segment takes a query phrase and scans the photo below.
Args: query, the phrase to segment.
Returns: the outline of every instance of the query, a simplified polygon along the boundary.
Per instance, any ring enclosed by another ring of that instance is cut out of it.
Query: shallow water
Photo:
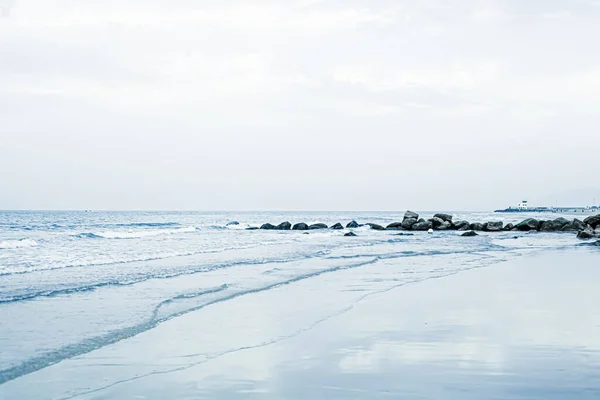
[[[456,232],[417,233],[413,236],[399,236],[393,231],[376,232],[363,227],[355,230],[359,237],[342,237],[347,230],[298,232],[248,231],[243,228],[269,222],[346,223],[352,220],[385,224],[402,219],[403,213],[266,213],[24,212],[1,212],[0,220],[0,384],[15,384],[48,370],[57,382],[70,380],[60,372],[63,364],[122,346],[135,349],[135,341],[157,332],[164,344],[165,334],[159,328],[169,322],[182,323],[193,316],[193,324],[179,331],[175,337],[182,338],[198,328],[197,313],[213,313],[220,309],[236,318],[243,314],[244,307],[255,304],[253,311],[271,309],[255,301],[266,295],[282,305],[290,316],[277,312],[277,318],[286,321],[281,332],[265,335],[266,344],[296,334],[375,293],[489,266],[542,250],[556,249],[566,251],[580,245],[572,233],[513,233],[484,234],[475,238],[460,238]],[[150,349],[130,350],[130,358],[147,352],[145,359],[136,365],[146,371],[162,371],[180,363],[182,356],[201,360],[245,346],[254,346],[251,339],[260,338],[260,325],[256,338],[241,321],[239,327],[249,341],[237,345],[237,336],[218,330],[219,339],[193,353],[194,344],[174,347],[156,354]],[[474,222],[492,220],[515,222],[528,216],[519,214],[455,213],[455,218]],[[112,378],[116,381],[140,374],[140,370],[126,362]],[[88,375],[80,379],[87,387],[69,387],[69,393],[80,393],[99,383]],[[51,397],[67,397],[65,386],[60,386]],[[106,367],[103,379],[111,379],[113,369]],[[224,226],[233,219],[241,222],[239,226]]]

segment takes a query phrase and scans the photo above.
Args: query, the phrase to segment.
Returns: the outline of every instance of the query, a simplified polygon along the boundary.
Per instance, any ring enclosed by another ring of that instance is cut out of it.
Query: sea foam
[[[0,249],[13,249],[20,248],[33,247],[38,246],[38,244],[35,240],[29,239],[23,239],[19,240],[11,240],[1,241],[0,244]]]
[[[186,228],[170,229],[148,230],[109,231],[97,232],[88,232],[79,234],[74,236],[81,238],[102,239],[132,239],[158,236],[165,235],[172,235],[182,233],[187,233],[196,231],[196,227],[184,227]]]

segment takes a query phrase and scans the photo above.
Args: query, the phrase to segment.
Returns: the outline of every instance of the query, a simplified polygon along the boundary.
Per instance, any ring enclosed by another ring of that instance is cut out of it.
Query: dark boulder
[[[527,231],[538,230],[539,226],[539,222],[538,220],[533,218],[529,218],[521,222],[516,225],[516,229],[520,231]]]
[[[309,228],[311,230],[323,229],[327,229],[329,227],[325,224],[321,223],[317,223],[317,224],[310,225]]]
[[[564,226],[561,230],[564,231],[580,231],[585,229],[586,228],[586,224],[582,221],[578,219],[575,218],[575,219]]]
[[[412,233],[399,233],[395,235],[399,236],[414,236],[414,234]]]
[[[600,226],[600,214],[592,216],[591,216],[587,218],[583,221],[585,224],[589,225],[594,228],[596,228],[599,224]]]
[[[382,226],[377,224],[371,223],[367,223],[366,225],[370,226],[370,228],[374,230],[378,230],[381,231],[386,229]]]
[[[569,223],[569,222],[565,220],[566,224],[561,221],[553,220],[549,220],[551,221],[546,221],[542,223],[540,227],[540,231],[547,232],[551,232],[563,230],[561,229]]]
[[[560,226],[561,228],[565,226],[571,222],[571,221],[568,220],[562,217],[558,217],[560,218],[557,218],[553,221],[555,225]]]
[[[430,219],[427,221],[431,222],[433,229],[438,229],[438,227],[442,225],[445,221],[442,219],[438,217],[434,217]]]
[[[350,222],[346,225],[346,228],[358,228],[359,226],[359,224],[355,221],[354,220]]]
[[[546,222],[548,221],[544,220],[538,220],[538,226],[537,230],[540,230],[542,225]]]
[[[237,221],[232,221],[228,223],[227,222],[226,226],[234,226],[239,225],[239,222]]]
[[[506,231],[510,231],[514,229],[515,227],[516,226],[512,223],[508,223],[508,224],[504,226],[503,230]]]
[[[473,231],[482,231],[483,229],[483,224],[481,223],[473,223],[470,225],[470,229]]]
[[[290,230],[292,227],[291,223],[287,221],[280,224],[275,228],[278,230]]]
[[[413,218],[407,218],[409,219],[404,219],[402,223],[402,227],[409,230],[418,222],[417,219]]]
[[[387,225],[386,229],[389,230],[404,230],[404,228],[402,226],[402,222],[395,222],[388,225]]]
[[[331,225],[331,229],[337,230],[341,230],[344,229],[343,225],[341,223],[337,223],[332,226]]]
[[[295,230],[304,231],[309,229],[309,226],[305,223],[296,223],[292,228],[292,230]]]
[[[470,224],[468,221],[460,220],[453,223],[453,227],[454,229],[462,231],[463,230],[468,230]]]
[[[343,235],[346,237],[356,237],[357,235],[353,232],[349,232]]]
[[[591,228],[587,228],[587,229],[581,231],[577,234],[577,238],[585,240],[594,238],[595,237],[595,233],[594,232]]]
[[[277,229],[277,227],[269,223],[268,223],[261,225],[260,229],[265,230],[273,230]]]
[[[475,231],[471,230],[471,231],[466,232],[461,235],[461,236],[466,237],[471,237],[478,236],[478,235]]]
[[[418,220],[419,218],[419,214],[416,213],[411,211],[406,211],[404,215],[404,220],[409,219],[413,219]]]
[[[257,230],[261,228],[258,227],[250,227],[246,228],[246,230]]]
[[[415,223],[412,227],[412,229],[416,231],[427,231],[433,227],[432,223],[429,221],[423,221]]]
[[[447,221],[443,221],[441,225],[440,225],[435,229],[440,230],[448,230],[452,228],[452,223]]]
[[[502,230],[503,226],[503,222],[501,221],[495,221],[491,222],[487,222],[482,226],[483,230],[487,232],[498,232]]]
[[[276,228],[276,226],[272,224],[268,223],[264,223],[266,224],[261,225],[259,229],[264,230],[275,230]]]
[[[448,214],[440,213],[438,213],[434,215],[434,218],[438,218],[444,221],[452,223],[453,216]]]

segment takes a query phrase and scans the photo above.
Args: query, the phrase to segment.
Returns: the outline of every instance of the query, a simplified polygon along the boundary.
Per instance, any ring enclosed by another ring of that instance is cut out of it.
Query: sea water
[[[462,239],[457,232],[413,232],[375,231],[365,227],[352,229],[358,237],[344,237],[349,230],[281,231],[247,230],[267,222],[277,224],[284,221],[333,224],[340,221],[344,226],[353,219],[362,224],[369,222],[383,225],[402,220],[403,212],[81,212],[9,212],[0,212],[0,373],[0,385],[77,356],[83,355],[152,330],[164,322],[208,307],[301,282],[309,285],[311,280],[324,275],[334,276],[348,270],[361,270],[374,281],[387,279],[378,272],[383,265],[394,264],[404,268],[392,279],[399,284],[431,279],[489,265],[543,249],[570,248],[578,243],[573,233],[503,232]],[[464,219],[473,222],[500,220],[513,223],[528,217],[547,219],[556,218],[557,214],[541,215],[454,212],[455,220]],[[421,216],[429,219],[434,213],[423,212]],[[239,221],[238,225],[226,225],[232,221]],[[563,215],[571,219],[577,215]]]

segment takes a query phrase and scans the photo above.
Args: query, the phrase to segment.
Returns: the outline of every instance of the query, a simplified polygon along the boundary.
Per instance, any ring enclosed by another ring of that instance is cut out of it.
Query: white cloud
[[[592,175],[576,167],[580,158],[576,152],[564,154],[565,132],[591,148],[598,121],[600,54],[594,51],[600,31],[599,8],[585,1],[445,0],[409,1],[381,0],[361,4],[335,0],[179,1],[175,3],[162,0],[103,1],[97,0],[53,2],[37,0],[16,1],[7,18],[0,18],[0,124],[9,137],[0,149],[0,170],[17,170],[9,182],[19,182],[3,191],[14,203],[26,197],[42,199],[50,196],[11,195],[37,187],[24,171],[34,168],[48,170],[41,159],[25,165],[26,155],[13,149],[31,147],[43,154],[49,147],[58,157],[70,150],[73,135],[85,140],[94,127],[97,136],[106,130],[122,141],[137,145],[135,133],[149,131],[166,141],[175,136],[190,145],[210,149],[210,144],[244,146],[244,168],[236,168],[241,182],[260,185],[266,179],[251,173],[251,166],[276,154],[286,154],[301,146],[305,163],[281,184],[311,186],[317,181],[330,187],[323,177],[373,188],[367,194],[348,199],[347,208],[399,208],[394,197],[415,196],[426,207],[435,208],[426,187],[408,194],[392,188],[387,181],[397,179],[398,164],[417,162],[417,147],[439,144],[428,149],[431,164],[414,172],[416,179],[431,179],[441,168],[449,174],[448,180],[464,181],[465,169],[447,167],[448,149],[459,154],[466,147],[481,168],[468,177],[473,188],[488,185],[490,177],[520,172],[507,162],[494,164],[482,158],[491,146],[511,157],[526,160],[530,157],[524,141],[536,145],[544,141],[545,154],[559,154],[566,159],[560,166],[545,159],[548,177],[560,173],[575,177],[563,187],[569,193]],[[367,148],[374,154],[387,153],[348,174],[317,149],[359,155]],[[209,166],[206,158],[199,157],[189,171],[211,171],[211,177],[191,172],[181,180],[198,184],[229,179],[227,171]],[[155,175],[169,176],[169,170],[160,171],[141,159],[139,181],[152,181]],[[274,196],[264,202],[280,208],[302,208],[305,202],[289,194],[286,205],[276,205]],[[474,197],[456,193],[458,207],[482,207]],[[511,198],[523,189],[513,182],[499,189]],[[337,203],[338,199],[306,195],[318,209],[320,202]],[[127,169],[129,160],[115,160],[115,168]],[[233,188],[226,195],[233,200],[244,196]],[[188,200],[202,209],[218,203],[216,197],[210,205]],[[520,184],[534,184],[538,179],[525,177]],[[495,196],[489,195],[489,207],[497,207]],[[146,142],[147,152],[162,150]],[[273,170],[261,164],[260,171],[276,174]],[[11,158],[22,168],[7,167]],[[411,143],[413,151],[402,151],[404,144]],[[240,204],[238,208],[268,206]],[[520,139],[517,147],[506,138]],[[544,155],[539,155],[536,166],[542,164]],[[442,199],[438,207],[450,206]],[[401,158],[390,156],[400,150]]]

